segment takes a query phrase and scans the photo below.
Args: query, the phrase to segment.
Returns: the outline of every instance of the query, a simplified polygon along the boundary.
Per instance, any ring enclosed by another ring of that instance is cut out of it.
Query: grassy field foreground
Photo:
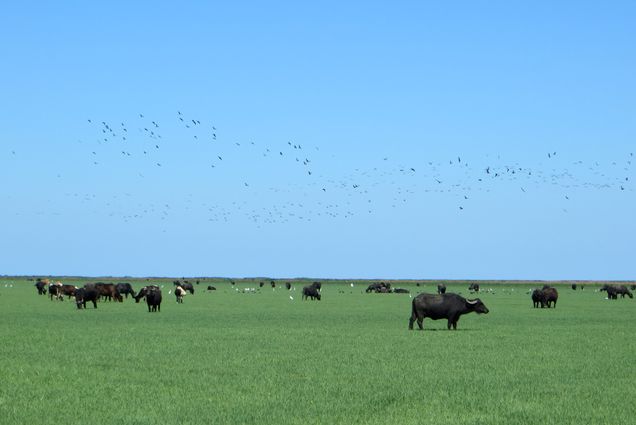
[[[636,299],[607,300],[591,286],[580,292],[562,285],[557,309],[533,309],[527,285],[492,286],[494,293],[479,294],[491,314],[462,316],[457,331],[446,331],[446,321],[424,321],[424,332],[407,330],[411,299],[408,294],[362,294],[363,284],[325,284],[322,302],[301,301],[300,284],[295,291],[266,287],[254,294],[236,292],[228,283],[218,283],[216,292],[206,292],[202,282],[194,296],[187,296],[183,305],[177,305],[166,282],[161,313],[148,314],[146,306],[129,299],[122,303],[100,303],[97,310],[78,311],[71,301],[57,302],[36,294],[33,282],[1,280],[0,285],[0,423],[5,424],[489,424],[630,424],[636,422],[636,374],[633,367],[636,344]],[[413,294],[434,291],[433,285],[407,285]],[[449,291],[467,294],[466,285],[449,286]]]

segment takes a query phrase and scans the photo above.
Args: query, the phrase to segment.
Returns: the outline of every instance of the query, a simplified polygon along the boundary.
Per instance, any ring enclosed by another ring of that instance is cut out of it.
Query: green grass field
[[[462,316],[457,331],[446,331],[446,321],[424,321],[425,331],[407,331],[411,300],[407,294],[362,294],[366,284],[330,283],[323,285],[323,301],[301,301],[301,284],[295,284],[296,291],[266,287],[256,294],[238,293],[226,281],[213,283],[219,290],[209,293],[204,290],[210,281],[201,282],[194,296],[187,295],[183,305],[176,305],[169,281],[164,281],[162,312],[149,314],[145,305],[129,299],[122,304],[104,302],[79,312],[72,301],[57,302],[37,294],[32,282],[15,279],[0,280],[0,424],[22,424],[551,424],[636,424],[636,375],[633,366],[636,349],[636,299],[609,301],[590,284],[581,292],[560,285],[557,309],[533,309],[527,284],[491,285],[482,283],[482,290],[493,287],[494,293],[479,294],[491,314]],[[414,294],[435,291],[431,283],[421,287],[404,284]],[[468,295],[467,285],[450,284],[449,291]],[[239,289],[253,284],[237,280]],[[131,281],[137,290],[143,283]]]

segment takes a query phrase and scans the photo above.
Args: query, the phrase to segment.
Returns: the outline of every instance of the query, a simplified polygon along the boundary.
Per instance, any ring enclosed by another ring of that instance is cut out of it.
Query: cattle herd
[[[82,287],[54,282],[41,278],[36,281],[35,286],[39,295],[48,295],[51,300],[61,300],[73,298],[78,309],[86,308],[87,302],[91,302],[96,309],[98,301],[106,301],[121,302],[130,295],[138,304],[144,298],[149,312],[161,312],[162,290],[158,285],[144,285],[136,294],[130,283],[87,283]],[[423,319],[428,318],[433,320],[446,319],[448,329],[456,329],[459,318],[466,313],[488,314],[489,310],[480,299],[467,299],[455,293],[446,293],[446,286],[440,282],[437,286],[437,294],[422,293],[413,298],[409,328],[413,330],[413,324],[417,322],[419,329],[423,329]],[[545,285],[540,289],[529,290],[534,308],[556,308],[559,293],[555,287]],[[616,300],[619,296],[633,298],[633,294],[626,285],[615,285],[605,284],[598,290],[607,293],[607,299]],[[194,295],[195,289],[193,284],[187,281],[174,280],[173,284],[176,303],[182,304],[187,293]],[[365,293],[410,293],[406,288],[392,288],[391,283],[379,282],[368,285]],[[302,288],[302,300],[321,300],[321,282],[315,282]],[[471,283],[468,288],[471,293],[480,292],[479,284]],[[572,290],[583,289],[583,285],[571,284]],[[291,283],[285,282],[286,290],[293,290]],[[270,281],[270,286],[276,289],[276,281]],[[208,291],[217,290],[214,286],[208,285]],[[631,290],[636,290],[636,285],[631,285]],[[263,287],[266,283],[260,282],[259,287]],[[231,285],[235,287],[235,282],[231,280]],[[256,292],[252,287],[250,292]]]

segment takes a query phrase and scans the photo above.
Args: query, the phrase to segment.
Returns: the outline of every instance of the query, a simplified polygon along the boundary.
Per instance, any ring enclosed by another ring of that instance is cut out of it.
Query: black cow
[[[49,295],[51,300],[55,299],[54,298],[58,300],[63,301],[63,296],[61,292],[61,287],[62,285],[58,283],[53,283],[49,285],[48,292]]]
[[[89,283],[84,285],[84,287],[78,288],[75,292],[75,299],[78,310],[82,308],[86,309],[86,302],[90,300],[93,304],[95,309],[97,308],[97,301],[100,296],[100,293],[94,284]]]
[[[261,289],[264,285],[264,282],[260,281],[262,282],[259,282],[259,287],[261,287]]]
[[[114,299],[116,301],[123,302],[123,297],[117,292],[115,284],[109,283],[97,282],[99,283],[95,283],[95,286],[99,292],[102,300],[106,300],[111,301]]]
[[[125,295],[127,299],[129,294],[130,295],[135,298],[135,293],[130,283],[117,283],[115,286],[116,291],[121,295]]]
[[[438,294],[443,294],[445,293],[447,288],[446,287],[444,284],[438,284],[437,286],[437,290]]]
[[[464,298],[457,294],[452,293],[442,294],[432,294],[422,293],[415,297],[412,302],[412,313],[409,322],[409,330],[413,330],[413,323],[417,320],[419,329],[423,331],[423,320],[428,317],[434,320],[443,319],[448,319],[448,329],[456,329],[458,321],[461,315],[473,312],[480,314],[487,314],[489,311],[480,299],[469,300]]]
[[[286,282],[285,287],[286,285],[286,289],[291,290],[291,286],[292,287],[290,282]]]
[[[183,289],[193,295],[194,293],[194,286],[190,283],[185,282],[181,285],[180,285]]]
[[[402,288],[396,288],[392,291],[395,293],[402,293],[406,294],[410,293],[410,291],[406,289]]]
[[[42,280],[43,279],[38,279],[35,284],[34,286],[35,286],[39,295],[46,295],[47,292],[46,287],[49,283],[48,279]]]
[[[216,288],[214,286],[210,285],[208,285],[207,290],[210,291],[216,290]]]
[[[558,292],[556,288],[552,287],[548,287],[547,285],[543,287],[542,292],[544,297],[545,305],[549,308],[553,307],[556,308],[556,304],[558,299]]]
[[[475,283],[471,283],[469,286],[469,291],[474,292],[479,292],[480,287],[479,284]]]
[[[542,289],[534,289],[531,296],[533,303],[533,307],[536,308],[540,308],[538,307],[544,308],[546,304],[545,301],[545,297]]]
[[[630,287],[631,290],[636,290],[636,284],[632,284]]]
[[[320,301],[321,299],[321,295],[317,288],[312,285],[307,286],[303,287],[302,296],[302,300],[310,298],[312,300],[316,299]]]
[[[138,304],[140,300],[145,297],[148,307],[148,312],[155,312],[160,311],[160,306],[162,299],[161,289],[155,285],[150,285],[142,288],[139,292],[135,298],[135,299]]]
[[[577,285],[576,283],[572,283],[571,286],[572,290],[576,290],[577,289]]]
[[[275,281],[271,281],[270,284],[272,288],[275,288],[276,284]]]
[[[633,298],[633,295],[625,285],[608,285],[606,284],[601,287],[600,291],[607,291],[609,299],[617,299],[620,294],[622,299],[627,295],[628,297]]]
[[[73,285],[64,284],[58,289],[59,291],[59,295],[63,296],[66,295],[69,299],[74,295],[77,288]]]

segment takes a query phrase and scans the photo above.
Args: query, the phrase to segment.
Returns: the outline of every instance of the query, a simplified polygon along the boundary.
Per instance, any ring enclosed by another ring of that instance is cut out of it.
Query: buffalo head
[[[480,299],[476,299],[472,300],[466,300],[466,304],[469,309],[479,314],[485,314],[490,313],[488,309],[483,303]]]

